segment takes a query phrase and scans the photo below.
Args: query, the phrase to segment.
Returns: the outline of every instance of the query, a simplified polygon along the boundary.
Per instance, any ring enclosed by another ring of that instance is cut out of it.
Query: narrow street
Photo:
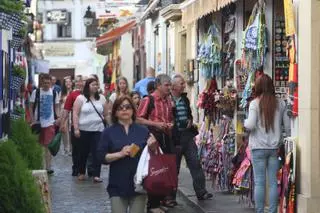
[[[108,183],[108,166],[103,166],[102,171],[102,177],[104,181],[102,184],[96,184],[92,183],[91,179],[80,183],[77,178],[71,176],[71,163],[72,165],[71,157],[62,155],[60,152],[53,160],[54,175],[50,177],[50,183],[52,199],[52,207],[53,213],[111,213],[111,208],[109,199],[106,191],[106,187]],[[184,200],[180,197],[178,197],[179,206],[169,211],[169,213],[193,213],[198,212]]]

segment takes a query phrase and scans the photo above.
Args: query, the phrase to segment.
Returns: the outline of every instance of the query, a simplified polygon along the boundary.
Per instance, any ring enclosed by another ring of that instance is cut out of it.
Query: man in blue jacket
[[[151,67],[149,67],[146,73],[146,77],[143,79],[139,81],[135,84],[135,86],[134,90],[139,93],[141,97],[144,97],[148,95],[147,88],[148,83],[152,81],[155,81],[155,70]]]

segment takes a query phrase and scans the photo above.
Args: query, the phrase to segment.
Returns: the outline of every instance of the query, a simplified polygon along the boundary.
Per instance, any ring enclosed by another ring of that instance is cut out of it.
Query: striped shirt
[[[179,97],[173,97],[173,99],[175,103],[176,112],[175,119],[176,125],[178,128],[179,129],[183,129],[187,128],[188,122],[188,107],[182,97],[181,96]]]

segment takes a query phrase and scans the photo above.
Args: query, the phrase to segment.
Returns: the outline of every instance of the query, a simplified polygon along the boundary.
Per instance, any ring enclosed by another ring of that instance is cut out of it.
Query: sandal
[[[104,181],[102,179],[98,177],[94,177],[93,182],[96,183],[100,183]]]
[[[148,213],[167,213],[160,208],[152,208],[154,209],[150,209],[149,208]]]
[[[177,204],[178,203],[174,200],[166,200],[162,202],[162,205],[166,207],[172,208],[176,206]]]
[[[165,212],[169,211],[169,209],[168,208],[164,206],[160,206],[159,208]]]
[[[84,181],[85,179],[85,175],[79,175],[78,178],[79,181]]]

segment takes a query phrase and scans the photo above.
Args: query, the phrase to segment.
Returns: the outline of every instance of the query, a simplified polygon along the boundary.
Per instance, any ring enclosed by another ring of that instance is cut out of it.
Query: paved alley
[[[52,205],[53,213],[111,213],[111,209],[110,202],[106,190],[106,186],[108,182],[108,167],[103,165],[102,172],[102,177],[104,181],[102,184],[95,184],[89,179],[83,182],[78,182],[76,177],[71,177],[71,157],[63,155],[59,153],[53,160],[53,167],[55,171],[54,175],[50,177],[50,182],[52,197]],[[198,211],[191,206],[191,205],[180,197],[178,198],[179,206],[169,211],[169,213],[194,213]]]

